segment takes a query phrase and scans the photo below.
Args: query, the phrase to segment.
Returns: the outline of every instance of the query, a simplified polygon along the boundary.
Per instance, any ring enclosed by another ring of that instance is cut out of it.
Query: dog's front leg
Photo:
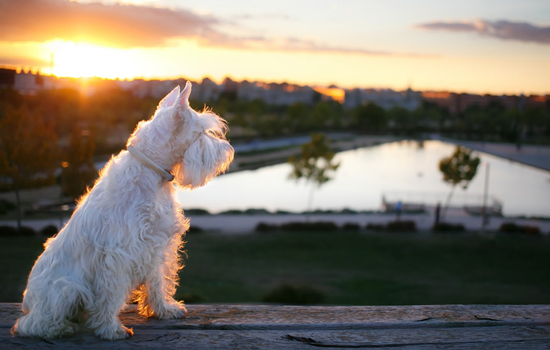
[[[186,313],[186,310],[182,302],[176,301],[173,297],[173,292],[175,292],[175,282],[166,273],[164,266],[160,265],[154,273],[151,274],[145,284],[145,296],[142,295],[138,307],[140,314],[141,314],[147,317],[155,317],[160,319],[181,318],[185,317]]]

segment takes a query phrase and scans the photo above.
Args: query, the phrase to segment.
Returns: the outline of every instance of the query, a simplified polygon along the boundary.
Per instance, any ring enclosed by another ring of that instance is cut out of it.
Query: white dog
[[[182,188],[191,189],[204,185],[217,175],[225,171],[233,159],[234,150],[225,138],[226,122],[211,112],[196,113],[187,103],[192,85],[188,82],[181,94],[178,86],[161,101],[153,117],[148,121],[141,121],[127,143],[128,151],[122,151],[108,162],[94,186],[80,201],[71,219],[57,236],[48,240],[43,253],[36,262],[30,274],[24,296],[22,308],[25,315],[18,319],[12,330],[15,335],[50,338],[72,334],[78,327],[73,321],[79,316],[84,315],[87,327],[92,328],[98,337],[111,340],[127,338],[133,334],[132,330],[123,326],[117,316],[129,297],[138,302],[139,313],[147,317],[168,318],[182,318],[187,313],[182,303],[173,299],[178,283],[178,271],[183,267],[178,256],[183,244],[181,237],[190,225],[177,207],[172,180]]]

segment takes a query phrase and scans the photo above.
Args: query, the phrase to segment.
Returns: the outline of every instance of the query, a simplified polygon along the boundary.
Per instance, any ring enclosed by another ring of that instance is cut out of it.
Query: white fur
[[[123,326],[117,316],[121,309],[129,299],[137,300],[139,313],[147,317],[168,318],[183,318],[186,311],[182,303],[173,299],[178,283],[178,272],[183,266],[178,255],[183,246],[182,236],[189,226],[174,197],[175,187],[126,151],[122,151],[109,161],[92,189],[80,199],[76,210],[68,223],[56,236],[45,243],[45,250],[36,262],[30,274],[23,301],[24,316],[18,319],[12,330],[15,335],[50,338],[72,334],[77,328],[75,318],[84,315],[86,324],[100,338],[113,340],[127,338],[133,334],[132,330]],[[176,185],[190,189],[204,185],[215,176],[225,171],[233,159],[233,149],[225,139],[226,125],[224,120],[210,112],[198,113],[189,107],[188,99],[192,84],[188,83],[180,94],[178,86],[160,102],[155,114],[150,120],[140,122],[128,142],[162,167],[174,173]]]

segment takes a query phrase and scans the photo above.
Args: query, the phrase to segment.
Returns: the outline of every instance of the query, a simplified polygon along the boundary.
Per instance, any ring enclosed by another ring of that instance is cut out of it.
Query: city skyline
[[[17,2],[0,1],[0,66],[32,68],[59,76],[94,76],[113,79],[169,79],[181,76],[199,80],[206,76],[218,82],[228,76],[236,80],[267,81],[316,86],[336,85],[343,88],[380,88],[467,92],[482,94],[549,94],[550,87],[550,4],[539,1],[475,1],[468,0],[460,2],[427,0],[414,4],[401,0],[379,3],[360,1],[333,2],[329,1],[266,1],[260,8],[252,1],[242,1],[237,4],[214,0],[113,1],[22,0]]]

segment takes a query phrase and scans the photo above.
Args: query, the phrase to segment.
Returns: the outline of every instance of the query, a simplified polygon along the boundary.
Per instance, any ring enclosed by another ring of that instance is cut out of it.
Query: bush
[[[257,209],[251,208],[253,209],[248,209],[244,211],[244,214],[249,215],[269,215],[272,213],[264,209]]]
[[[32,236],[36,235],[36,231],[32,228],[23,226],[18,230],[17,228],[10,226],[0,226],[0,236],[2,237],[15,236]]]
[[[393,222],[388,222],[386,226],[386,230],[395,232],[416,231],[416,225],[415,221],[391,221]]]
[[[518,225],[512,222],[504,222],[506,223],[502,223],[498,231],[500,232],[507,233],[516,233],[534,235],[539,235],[540,231],[539,227],[527,225],[524,226]]]
[[[383,231],[385,228],[383,224],[368,223],[366,226],[367,231],[368,230],[375,231]]]
[[[15,236],[17,235],[17,231],[15,227],[7,226],[0,226],[0,236],[3,237],[11,236]]]
[[[192,234],[200,233],[204,231],[203,229],[197,226],[190,226],[188,231],[186,232]]]
[[[40,234],[43,236],[50,237],[58,233],[58,228],[54,225],[49,225],[41,229]]]
[[[270,232],[274,231],[279,230],[279,226],[273,224],[269,224],[261,222],[259,223],[258,223],[255,229],[255,232],[260,232],[264,233],[266,232]]]
[[[23,226],[18,230],[17,231],[17,235],[22,236],[34,236],[38,233],[32,228]]]
[[[3,199],[0,199],[0,215],[3,215],[7,213],[8,211],[15,210],[16,208],[15,204],[13,204],[13,203]]]
[[[207,210],[203,209],[198,209],[194,208],[192,209],[188,209],[184,210],[185,215],[193,216],[206,215],[210,215],[210,214]]]
[[[330,231],[335,231],[338,229],[337,225],[332,222],[290,222],[292,223],[287,223],[280,226],[280,229],[286,231],[321,231],[325,232]]]
[[[432,227],[432,231],[437,232],[461,232],[465,231],[465,228],[463,224],[459,224],[445,223],[440,223],[436,224]]]
[[[243,211],[241,210],[235,209],[231,209],[229,210],[223,211],[217,214],[222,215],[243,215]]]
[[[325,298],[322,292],[308,286],[294,286],[287,284],[283,284],[267,293],[261,301],[265,302],[298,305],[302,305],[319,304],[323,302]]]
[[[360,225],[356,223],[346,223],[342,226],[342,230],[347,231],[359,231],[360,229]]]

